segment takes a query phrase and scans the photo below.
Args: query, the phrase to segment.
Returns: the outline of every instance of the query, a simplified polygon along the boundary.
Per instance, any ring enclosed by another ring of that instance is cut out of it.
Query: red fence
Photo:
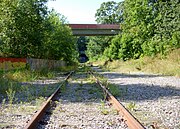
[[[9,70],[14,69],[25,68],[26,66],[27,61],[26,58],[0,58],[0,70]]]
[[[11,61],[9,62],[22,62],[26,63],[26,58],[0,58],[0,63]]]

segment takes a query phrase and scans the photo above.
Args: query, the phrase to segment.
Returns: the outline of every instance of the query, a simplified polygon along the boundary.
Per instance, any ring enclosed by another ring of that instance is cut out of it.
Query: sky
[[[48,3],[48,8],[51,9],[55,9],[57,13],[59,13],[63,15],[67,18],[67,21],[71,24],[96,24],[95,17],[96,10],[100,8],[100,6],[103,2],[107,2],[112,0],[55,0],[56,1],[50,0]],[[121,2],[123,0],[113,0],[113,1],[117,2]]]

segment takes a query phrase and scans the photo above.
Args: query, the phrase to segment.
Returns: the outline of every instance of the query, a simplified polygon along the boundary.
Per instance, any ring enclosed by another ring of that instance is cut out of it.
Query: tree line
[[[113,1],[103,2],[100,7],[95,14],[97,23],[104,24],[120,24],[121,28],[121,32],[119,35],[111,37],[90,37],[87,45],[87,49],[86,53],[91,60],[96,60],[100,59],[113,60],[119,59],[123,60],[136,59],[140,58],[144,56],[154,56],[158,54],[165,56],[172,50],[180,48],[180,4],[179,0],[125,0],[122,2],[117,3]]]
[[[70,62],[74,61],[77,57],[76,42],[75,38],[72,35],[71,29],[69,27],[65,26],[66,20],[64,16],[55,12],[54,10],[48,10],[47,5],[48,0],[1,0],[0,3],[0,56],[5,57],[16,57],[37,58],[63,60]]]

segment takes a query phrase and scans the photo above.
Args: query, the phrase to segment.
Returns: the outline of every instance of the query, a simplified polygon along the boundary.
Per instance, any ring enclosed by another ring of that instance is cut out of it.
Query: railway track
[[[132,129],[144,129],[143,125],[126,109],[113,95],[109,92],[105,86],[103,86],[103,85],[95,76],[91,70],[90,73],[95,79],[97,84],[102,88],[106,95],[106,98],[114,107],[123,118],[123,121],[125,121],[129,128]]]
[[[64,84],[72,74],[74,71],[73,71],[71,72],[70,72],[64,80],[65,81],[61,83],[61,84],[55,91],[47,100],[42,106],[42,107],[33,117],[28,123],[25,127],[25,129],[32,129],[36,128],[37,125],[39,121],[43,116],[45,112],[50,105],[51,101],[53,101],[53,100],[56,96],[60,90],[61,86],[64,85]]]
[[[73,128],[108,128],[115,129],[113,128],[122,129],[144,129],[143,125],[136,120],[124,107],[121,103],[119,103],[116,99],[107,89],[96,77],[91,70],[91,72],[84,74],[85,73],[79,73],[73,76],[72,75],[73,72],[70,72],[64,81],[57,89],[47,100],[42,107],[33,117],[28,123],[25,127],[25,129],[30,129],[39,128],[37,129],[46,128],[64,128],[68,129]],[[71,78],[70,82],[66,85],[66,81]],[[109,101],[102,101],[104,97]],[[93,78],[90,77],[93,76]],[[113,105],[113,109],[112,106],[110,106]],[[91,80],[96,80],[94,81]]]

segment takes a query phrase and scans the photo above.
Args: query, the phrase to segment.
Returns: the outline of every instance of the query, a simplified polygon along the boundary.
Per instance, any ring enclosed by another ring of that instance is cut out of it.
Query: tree
[[[147,0],[139,0],[133,1],[129,0],[125,0],[124,5],[124,11],[123,18],[124,16],[124,21],[121,25],[122,31],[122,36],[120,39],[116,39],[120,46],[118,54],[120,59],[127,60],[132,58],[135,59],[140,58],[140,57],[145,55],[152,56],[157,54],[160,53],[164,56],[169,50],[180,47],[179,42],[179,37],[180,31],[179,25],[180,21],[179,18],[180,14],[178,10],[179,10],[179,4],[178,0],[167,0],[163,1]]]
[[[19,0],[11,0],[13,1],[5,0],[1,0],[0,3],[0,41],[1,39],[0,50],[1,56],[3,56],[12,55],[10,50],[12,46],[10,45],[11,39],[12,41],[11,37],[15,37],[15,28],[16,30],[14,23],[15,25],[14,18],[14,13],[16,9],[18,1]]]
[[[49,0],[11,0],[13,1],[5,0],[0,1],[0,28],[0,52],[1,56],[14,57],[27,57],[40,58],[51,59],[64,60],[68,63],[73,62],[77,57],[77,48],[75,40],[72,35],[71,29],[63,24],[66,22],[64,16],[58,14],[54,11],[48,11],[47,9],[46,2]]]
[[[2,17],[3,16],[0,20],[3,24],[3,28],[0,33],[1,33],[1,37],[3,41],[3,44],[1,44],[1,51],[7,55],[7,56],[20,57],[35,57],[40,58],[39,53],[41,50],[42,41],[43,37],[43,24],[45,15],[47,15],[47,8],[45,4],[48,0],[13,0],[13,1],[9,3],[8,1],[4,0],[1,4],[1,8],[7,8],[1,12]]]
[[[118,23],[118,24],[122,22],[123,20],[123,16],[122,18],[123,12],[123,2],[121,2],[117,3],[113,1],[108,1],[110,2],[103,2],[100,7],[101,8],[97,9],[97,11],[95,15],[97,23],[104,24],[113,24]]]
[[[47,15],[47,8],[45,4],[48,1],[46,0],[20,0],[15,13],[15,23],[17,36],[13,44],[13,48],[14,48],[18,49],[13,52],[17,55],[22,55],[26,57],[32,57],[41,58],[42,56],[41,52],[43,43],[44,33],[45,28],[44,27],[44,19]]]
[[[158,53],[160,53],[162,55],[166,55],[168,51],[169,51],[172,49],[180,48],[180,25],[180,11],[179,13],[180,2],[177,0],[165,0],[163,1],[152,1],[151,4],[153,8],[152,14],[154,15],[153,20],[153,28],[154,32],[150,41],[144,43],[143,46],[143,50],[146,56],[147,55],[155,55]]]
[[[109,1],[111,2],[103,2],[100,7],[97,11],[95,15],[97,23],[102,24],[121,24],[119,23],[123,22],[123,2],[117,3],[113,1]],[[88,43],[87,50],[87,54],[91,61],[92,60],[98,60],[96,59],[101,58],[104,56],[110,58],[110,53],[111,53],[118,50],[115,49],[118,48],[117,43],[111,43],[113,36],[108,36],[104,37],[95,37],[89,38],[90,42]],[[113,57],[114,58],[118,56]]]
[[[119,35],[115,36],[112,40],[110,45],[108,45],[110,46],[105,49],[103,54],[109,59],[107,60],[114,60],[119,58],[118,55],[120,47],[120,43],[121,35],[120,33]]]
[[[60,60],[64,60],[69,63],[77,59],[77,47],[75,38],[73,36],[70,28],[64,24],[63,25],[64,20],[64,16],[61,15],[56,13],[55,11],[52,11],[48,16],[46,20],[46,27],[44,43],[43,48],[43,58]]]
[[[107,36],[109,37],[98,36],[100,37],[93,36],[95,37],[91,37],[88,44],[87,45],[87,49],[86,54],[90,60],[99,60],[97,59],[102,58],[104,51],[109,45],[110,42],[112,38],[112,35],[111,37]]]
[[[79,52],[80,51],[84,51],[87,50],[87,46],[86,46],[89,41],[89,39],[88,38],[84,36],[80,36],[78,39],[77,43],[78,47]]]
[[[125,0],[124,5],[124,21],[122,25],[122,36],[120,40],[120,46],[121,46],[119,50],[119,58],[125,60],[133,58],[135,59],[139,58],[142,54],[143,52],[142,47],[141,47],[143,43],[151,37],[152,33],[152,17],[151,13],[152,9],[151,8],[148,4],[148,0],[139,0],[133,1],[129,0]]]
[[[159,53],[164,56],[170,51],[174,49],[180,48],[180,12],[179,10],[180,4],[179,0],[134,0],[136,1],[129,0],[125,0],[119,7],[122,13],[117,13],[115,9],[117,9],[116,3],[114,2],[103,3],[100,9],[98,9],[96,15],[96,19],[98,23],[116,23],[117,20],[121,25],[121,35],[117,36],[110,41],[104,50],[103,55],[107,57],[109,60],[116,59],[128,60],[129,59],[137,59],[145,55],[149,56],[153,56]],[[123,16],[122,20],[118,21],[118,16],[121,17]],[[92,47],[92,49],[96,49],[99,47]]]

